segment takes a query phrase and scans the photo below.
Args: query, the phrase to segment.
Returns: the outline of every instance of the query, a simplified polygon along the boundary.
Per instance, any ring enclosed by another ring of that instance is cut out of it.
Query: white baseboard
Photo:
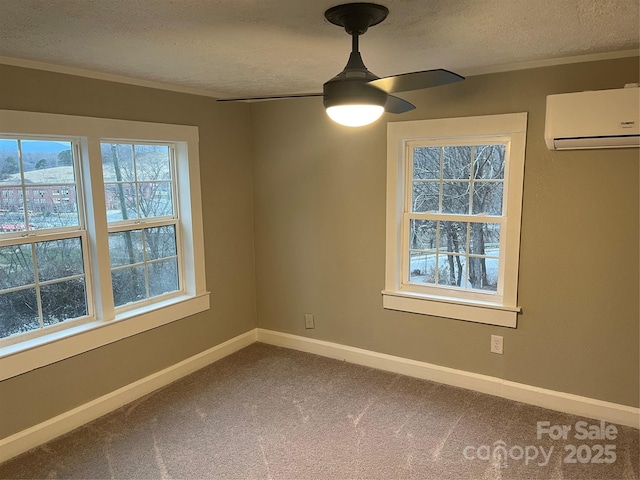
[[[554,410],[623,425],[640,428],[640,408],[636,408],[567,393],[550,390],[479,374],[464,371],[348,346],[264,329],[257,329],[257,341],[269,344],[307,352],[352,363],[468,389]]]
[[[487,376],[324,341],[262,329],[254,329],[174,365],[32,427],[0,440],[0,463],[53,439],[104,415],[247,346],[257,341],[269,344],[307,352],[352,363],[482,392],[550,409],[636,428],[640,428],[640,409],[561,392],[549,390]]]
[[[169,367],[71,410],[32,427],[0,440],[0,463],[66,433],[106,414],[204,367],[255,342],[257,338],[256,329],[245,333]]]

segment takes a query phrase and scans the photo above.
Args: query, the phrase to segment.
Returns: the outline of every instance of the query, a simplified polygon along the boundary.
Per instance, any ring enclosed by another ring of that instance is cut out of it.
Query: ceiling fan
[[[352,51],[344,70],[323,84],[323,93],[299,94],[256,97],[219,99],[219,101],[261,100],[323,96],[323,103],[330,118],[340,124],[353,127],[367,125],[378,119],[384,111],[395,114],[404,113],[415,108],[412,104],[391,94],[401,92],[438,86],[464,80],[464,77],[444,69],[439,69],[407,73],[380,78],[369,71],[364,64],[359,51],[359,36],[365,33],[369,27],[379,24],[387,17],[389,10],[384,6],[371,3],[353,3],[335,6],[325,11],[325,18],[333,24],[344,27],[347,33],[352,36]]]

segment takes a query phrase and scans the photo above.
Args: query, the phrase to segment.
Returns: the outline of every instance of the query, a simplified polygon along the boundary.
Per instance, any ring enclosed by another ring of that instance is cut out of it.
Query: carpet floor
[[[46,444],[0,465],[0,478],[241,479],[639,479],[639,430],[622,426],[609,426],[609,439],[581,438],[586,432],[595,437],[602,426],[599,421],[569,415],[479,393],[290,350],[256,343],[180,380]],[[551,438],[564,427],[570,429],[564,440]],[[538,422],[545,422],[545,431],[538,432]]]

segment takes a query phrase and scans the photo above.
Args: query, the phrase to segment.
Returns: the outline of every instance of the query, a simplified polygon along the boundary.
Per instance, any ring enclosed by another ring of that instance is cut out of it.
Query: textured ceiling
[[[204,90],[223,96],[248,96],[321,91],[321,84],[344,68],[350,48],[350,38],[343,30],[324,20],[323,12],[341,0],[0,0],[0,56],[28,60]],[[640,0],[378,0],[390,9],[389,18],[363,35],[360,44],[363,58],[369,70],[380,76],[444,67],[463,74],[490,70],[500,65],[547,60],[580,55],[609,53],[639,49]]]

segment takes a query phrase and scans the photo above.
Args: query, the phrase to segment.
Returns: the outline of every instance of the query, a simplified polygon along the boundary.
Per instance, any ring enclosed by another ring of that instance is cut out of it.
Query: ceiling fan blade
[[[437,70],[420,71],[385,77],[369,82],[369,84],[378,88],[388,93],[392,93],[408,91],[438,86],[464,80],[464,77],[444,69],[435,69]]]
[[[251,97],[247,97],[227,98],[217,99],[218,102],[248,101],[267,100],[283,99],[292,98],[297,98],[312,97],[323,96],[323,93],[308,93],[304,94],[293,94],[270,96]]]
[[[412,104],[398,97],[392,95],[388,95],[385,106],[385,111],[389,113],[400,114],[417,108]]]

